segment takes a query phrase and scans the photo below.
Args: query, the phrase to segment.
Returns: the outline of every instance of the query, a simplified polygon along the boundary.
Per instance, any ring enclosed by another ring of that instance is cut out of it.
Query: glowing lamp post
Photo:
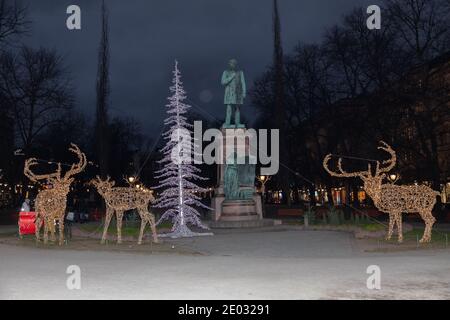
[[[393,183],[397,182],[400,176],[399,175],[395,173],[392,173],[388,175],[388,180],[392,183]]]
[[[263,202],[265,202],[265,184],[270,180],[271,176],[259,175],[261,176],[257,176],[257,180],[261,183],[261,195],[262,193]]]

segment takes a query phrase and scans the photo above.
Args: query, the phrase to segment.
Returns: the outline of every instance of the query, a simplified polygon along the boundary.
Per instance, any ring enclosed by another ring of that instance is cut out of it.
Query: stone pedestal
[[[258,220],[259,218],[257,213],[255,204],[253,200],[225,200],[222,204],[222,214],[220,218],[223,221],[239,221]]]
[[[255,221],[263,220],[262,211],[262,203],[261,196],[257,194],[254,186],[240,186],[241,190],[247,189],[251,192],[253,188],[253,199],[229,200],[225,198],[224,189],[224,184],[225,164],[218,164],[217,168],[218,172],[217,173],[218,181],[215,190],[215,195],[212,199],[211,207],[214,209],[214,215],[212,220],[215,222],[222,222],[220,225],[224,223],[229,222],[237,226],[240,224],[235,222]],[[224,138],[222,151],[223,159],[223,163],[225,163],[226,151],[225,141],[226,135],[226,131],[222,128],[222,133]],[[239,141],[236,145],[236,149],[240,147],[246,147],[244,146],[238,146]],[[248,144],[248,141],[243,142]],[[212,225],[214,228],[214,223]]]

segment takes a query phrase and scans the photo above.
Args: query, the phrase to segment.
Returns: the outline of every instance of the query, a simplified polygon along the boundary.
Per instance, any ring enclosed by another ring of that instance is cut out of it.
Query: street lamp
[[[129,178],[128,176],[128,181],[131,185],[132,184],[135,182],[136,178],[134,176],[130,176]]]
[[[398,180],[400,176],[398,175],[400,174],[392,173],[388,175],[388,179],[391,183],[395,183],[397,180],[398,182]]]
[[[257,180],[261,183],[261,195],[262,193],[263,202],[265,202],[265,184],[270,180],[271,176],[259,175],[261,176],[257,176]]]

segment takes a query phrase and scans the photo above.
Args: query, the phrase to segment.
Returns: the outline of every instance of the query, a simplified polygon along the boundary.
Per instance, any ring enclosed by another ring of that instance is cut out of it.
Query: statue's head
[[[237,67],[237,65],[238,63],[236,59],[231,59],[228,64],[231,70],[235,70]]]

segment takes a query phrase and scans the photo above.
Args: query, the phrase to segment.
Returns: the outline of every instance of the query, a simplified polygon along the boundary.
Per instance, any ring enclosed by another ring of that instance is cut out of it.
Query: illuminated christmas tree
[[[192,164],[192,152],[194,143],[191,139],[193,126],[187,122],[186,115],[190,106],[184,102],[186,95],[181,79],[181,75],[176,60],[173,75],[172,85],[170,88],[171,95],[168,99],[169,103],[166,105],[168,117],[164,122],[165,126],[169,129],[162,135],[167,144],[160,150],[163,154],[163,159],[159,163],[164,167],[156,172],[159,185],[155,188],[163,190],[159,195],[155,207],[167,209],[156,224],[160,224],[163,220],[171,220],[173,224],[171,232],[161,235],[174,238],[195,236],[202,235],[211,235],[211,233],[197,233],[190,230],[188,225],[208,229],[200,220],[200,214],[196,208],[210,209],[202,203],[199,194],[207,190],[197,185],[196,181],[206,180],[208,179],[200,176],[201,170]]]

